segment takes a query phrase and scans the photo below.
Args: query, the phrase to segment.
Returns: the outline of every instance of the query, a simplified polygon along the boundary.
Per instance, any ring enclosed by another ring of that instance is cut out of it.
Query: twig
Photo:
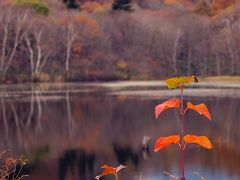
[[[164,173],[163,171],[163,174],[170,177],[171,179],[172,180],[178,180],[178,176],[171,175],[170,173],[165,171]]]
[[[207,180],[197,172],[192,173],[200,178],[200,180]]]

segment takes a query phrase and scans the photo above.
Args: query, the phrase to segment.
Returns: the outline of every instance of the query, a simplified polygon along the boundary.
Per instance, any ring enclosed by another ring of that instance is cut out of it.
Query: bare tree
[[[229,54],[231,62],[230,64],[231,74],[234,75],[235,69],[234,64],[235,66],[235,54],[233,48],[234,44],[233,46],[232,33],[233,35],[232,30],[232,28],[230,22],[230,21],[227,17],[225,20],[227,31],[226,29],[225,34],[227,45],[228,54]]]
[[[0,70],[3,74],[5,76],[13,60],[16,55],[16,52],[17,48],[22,40],[24,35],[24,30],[23,30],[28,14],[28,10],[20,11],[10,8],[9,9],[5,9],[3,14],[2,15],[0,25],[3,30],[3,38],[1,43],[2,45],[1,51]]]
[[[39,22],[39,20],[33,20],[30,24],[30,26],[27,32],[24,37],[28,51],[27,50],[28,58],[30,63],[31,71],[31,76],[32,80],[37,79],[38,79],[40,75],[48,60],[51,53],[51,47],[49,43],[48,36],[49,38],[48,25],[45,23]]]
[[[75,26],[71,23],[69,23],[66,28],[65,30],[66,32],[66,54],[65,65],[65,69],[68,76],[69,72],[69,63],[71,56],[71,52],[73,44],[77,37],[78,33],[74,27]]]

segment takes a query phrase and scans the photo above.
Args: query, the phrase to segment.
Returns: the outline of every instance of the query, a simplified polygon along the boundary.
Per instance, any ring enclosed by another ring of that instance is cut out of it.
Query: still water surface
[[[166,171],[176,176],[180,176],[179,150],[177,145],[173,145],[157,153],[153,152],[154,141],[160,136],[167,136],[173,134],[178,134],[179,120],[177,111],[173,109],[164,112],[157,121],[154,116],[154,106],[170,97],[178,96],[178,92],[173,91],[167,94],[163,92],[167,89],[153,86],[111,87],[98,84],[64,84],[56,86],[49,84],[28,85],[1,87],[0,120],[0,146],[2,150],[7,149],[17,155],[23,154],[29,161],[24,172],[30,175],[29,179],[38,180],[92,180],[100,172],[100,168],[104,163],[114,166],[125,164],[128,168],[120,172],[120,179],[127,180],[149,180],[170,179],[161,172]],[[187,179],[200,179],[192,173],[197,172],[208,180],[240,180],[240,174],[240,99],[238,87],[230,88],[224,87],[224,92],[216,94],[214,87],[206,87],[202,93],[193,94],[197,89],[187,89],[188,96],[185,96],[185,101],[191,101],[194,105],[203,102],[208,106],[214,120],[210,122],[205,118],[194,112],[187,112],[185,124],[186,133],[209,136],[214,146],[214,150],[206,150],[194,145],[189,145],[185,154],[186,174]],[[150,136],[149,151],[142,151],[142,141],[144,136]],[[110,175],[106,180],[114,179]],[[196,91],[202,92],[201,88]],[[206,92],[210,92],[214,90],[212,94]],[[217,90],[222,89],[218,86]]]

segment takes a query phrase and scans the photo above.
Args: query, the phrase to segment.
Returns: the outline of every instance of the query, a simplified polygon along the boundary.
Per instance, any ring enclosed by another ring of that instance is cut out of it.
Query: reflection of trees
[[[75,122],[72,116],[71,106],[70,101],[69,94],[69,90],[67,90],[66,93],[66,104],[67,114],[67,118],[68,132],[70,137],[71,137],[73,132],[75,128]]]
[[[71,176],[72,179],[75,174],[75,179],[90,179],[95,176],[94,175],[93,173],[94,171],[95,155],[96,154],[87,152],[83,149],[78,149],[80,150],[69,150],[64,153],[59,159],[59,178],[60,180],[64,180],[70,172]],[[77,170],[77,174],[76,172]]]
[[[141,155],[137,152],[134,152],[132,148],[130,146],[126,147],[123,147],[116,144],[113,144],[113,149],[115,156],[116,154],[117,159],[120,164],[126,164],[128,160],[129,161],[132,162],[136,168],[138,167],[139,163],[139,155]]]
[[[228,143],[231,139],[230,140],[231,133],[232,125],[234,118],[233,120],[232,116],[234,109],[234,102],[235,102],[233,98],[231,98],[229,104],[227,112],[227,119],[228,125],[226,130],[227,132],[226,131],[227,135],[226,140]]]
[[[17,141],[17,142],[14,143],[19,143],[20,146],[21,144],[24,139],[24,133],[29,133],[30,129],[35,129],[35,133],[37,134],[41,132],[42,127],[41,123],[42,111],[41,94],[40,91],[32,88],[31,90],[30,103],[23,102],[19,103],[16,100],[18,99],[12,98],[6,91],[1,98],[1,107],[2,117],[4,125],[5,137],[6,142],[10,142],[13,140],[10,138],[16,137]]]
[[[64,94],[63,99],[65,99],[65,103],[61,101],[61,105],[58,102],[56,106],[60,106],[61,107],[54,112],[55,108],[51,109],[54,104],[54,103],[46,101],[47,100],[46,92],[42,90],[42,86],[31,86],[30,91],[23,92],[23,95],[11,96],[11,94],[7,92],[3,92],[0,101],[0,114],[3,124],[2,128],[4,133],[4,142],[9,142],[13,144],[23,145],[22,142],[28,142],[34,135],[41,136],[47,131],[47,133],[53,133],[48,131],[48,125],[53,126],[51,125],[55,123],[57,131],[61,129],[61,124],[64,128],[64,122],[59,123],[54,121],[62,121],[62,119],[49,119],[48,116],[52,109],[55,114],[59,114],[56,111],[58,110],[64,115],[66,111],[67,125],[67,130],[70,137],[73,133],[76,125],[74,119],[72,115],[72,109],[70,99],[69,91],[68,86]],[[44,126],[42,121],[47,119],[47,122],[44,122]],[[60,116],[63,118],[64,120],[64,116]]]
[[[1,98],[1,103],[2,111],[2,115],[4,124],[5,132],[6,139],[8,139],[9,134],[8,125],[6,114],[6,109],[4,101],[3,103],[3,98]]]
[[[36,129],[36,133],[41,133],[42,129],[41,121],[42,111],[42,106],[40,98],[41,95],[39,91],[35,91],[34,94],[35,92],[35,96],[37,108],[37,113],[38,111],[37,116]]]
[[[176,119],[176,114],[174,110],[162,114],[162,120],[155,120],[152,109],[160,101],[155,101],[144,99],[139,102],[139,99],[120,97],[114,97],[104,96],[95,92],[91,94],[85,93],[74,94],[70,86],[66,86],[58,93],[54,93],[54,97],[40,87],[32,87],[29,95],[23,94],[14,98],[10,93],[4,93],[0,99],[0,115],[2,122],[0,126],[3,140],[1,145],[5,148],[11,145],[19,145],[19,149],[26,147],[27,151],[31,152],[31,148],[39,147],[44,143],[50,144],[51,150],[57,155],[64,151],[65,153],[59,159],[59,169],[63,169],[59,173],[60,177],[67,177],[73,167],[75,176],[89,177],[90,173],[91,162],[98,163],[98,165],[108,159],[113,163],[123,163],[132,164],[141,168],[145,166],[145,161],[142,161],[140,152],[142,137],[147,135],[154,139],[160,135],[164,136],[169,134],[178,132]],[[205,161],[211,159],[210,167],[216,170],[221,168],[233,173],[240,174],[236,169],[239,163],[236,157],[239,157],[239,141],[240,143],[238,128],[240,124],[237,120],[239,113],[237,109],[239,102],[239,98],[210,98],[206,99],[202,99],[208,106],[213,116],[213,120],[210,124],[204,117],[200,117],[193,112],[188,112],[186,123],[189,133],[195,133],[199,135],[208,135],[215,145],[220,144],[210,152],[201,151],[199,152],[195,150],[188,156],[194,159],[193,154],[196,160],[201,166],[205,166]],[[174,167],[178,167],[178,159],[169,154],[178,154],[177,149],[173,146],[172,151],[164,150],[158,155],[159,159],[151,159],[147,161],[159,168],[170,171]],[[74,150],[74,152],[67,152],[80,146],[83,150]],[[201,103],[195,99],[193,103],[196,104]],[[221,166],[214,165],[220,161]],[[153,143],[152,141],[149,148],[152,149]],[[96,155],[91,155],[92,151],[96,152]],[[94,159],[97,155],[96,161],[91,159],[90,156]],[[229,157],[229,163],[226,158]],[[74,165],[71,165],[71,160]]]
[[[22,125],[18,122],[20,121],[15,107],[13,103],[11,102],[10,101],[10,106],[13,114],[14,116],[14,120],[16,121],[14,121],[16,125],[16,136],[19,143],[21,141],[21,137],[20,139],[22,132],[21,134],[21,129],[20,125]]]
[[[235,146],[224,144],[214,144],[214,148],[210,151],[202,150],[198,151],[197,148],[192,149],[190,148],[187,149],[186,157],[188,162],[194,162],[194,166],[200,164],[203,169],[207,169],[211,171],[213,175],[214,174],[217,174],[226,173],[230,174],[234,176],[239,176],[240,174],[239,168],[240,160],[240,154],[239,150],[234,147]]]

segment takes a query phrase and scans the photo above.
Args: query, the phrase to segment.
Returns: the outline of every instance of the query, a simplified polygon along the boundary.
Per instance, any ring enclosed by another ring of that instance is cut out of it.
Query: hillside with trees
[[[202,76],[225,75],[239,75],[240,63],[240,5],[239,0],[109,0],[5,0],[0,2],[0,81],[12,83],[35,81],[52,81],[56,82],[69,81],[123,80],[160,79],[175,75],[189,75],[193,74]]]

